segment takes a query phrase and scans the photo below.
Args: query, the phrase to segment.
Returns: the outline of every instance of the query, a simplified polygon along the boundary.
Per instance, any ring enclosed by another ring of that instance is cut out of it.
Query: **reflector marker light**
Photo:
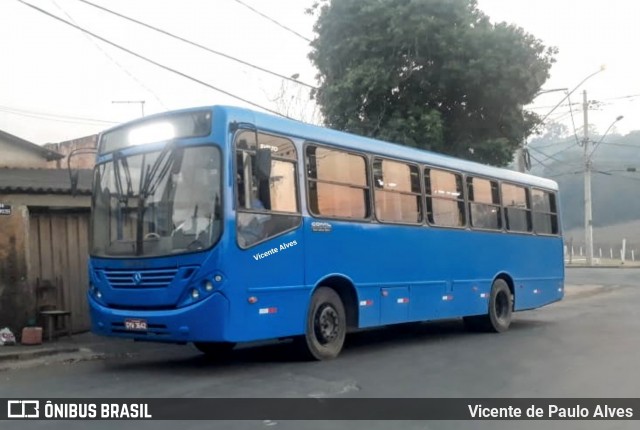
[[[252,296],[247,299],[249,304],[254,304],[258,302],[258,298],[256,296]]]
[[[269,314],[273,314],[277,313],[277,308],[275,307],[271,307],[267,308],[260,308],[259,310],[259,314],[262,315]]]
[[[450,301],[454,299],[453,295],[444,295],[443,297],[442,295],[442,300],[445,301]]]
[[[537,294],[540,293],[540,290],[538,289],[534,289],[533,292],[533,294]]]
[[[409,303],[409,298],[398,298],[397,301],[398,304],[404,304]]]
[[[482,298],[486,298],[490,295],[487,293],[481,293],[480,296]]]
[[[373,304],[373,300],[363,300],[359,302],[359,305],[362,307],[371,306]]]

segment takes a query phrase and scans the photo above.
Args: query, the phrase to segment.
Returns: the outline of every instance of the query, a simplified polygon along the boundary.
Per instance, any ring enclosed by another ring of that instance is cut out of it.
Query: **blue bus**
[[[560,227],[557,184],[551,180],[332,130],[235,107],[213,106],[154,115],[113,128],[100,134],[92,200],[92,212],[89,301],[93,332],[101,335],[162,342],[192,343],[205,354],[222,355],[238,343],[292,337],[308,357],[319,360],[335,358],[341,352],[348,331],[392,324],[462,317],[469,329],[502,332],[509,328],[513,312],[536,308],[562,299],[564,292],[563,244]]]

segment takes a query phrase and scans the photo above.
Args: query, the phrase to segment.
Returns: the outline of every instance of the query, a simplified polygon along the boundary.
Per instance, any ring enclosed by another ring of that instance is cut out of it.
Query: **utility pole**
[[[584,133],[583,143],[584,151],[584,163],[585,167],[584,178],[584,207],[585,229],[586,263],[587,266],[593,266],[593,241],[592,218],[591,179],[591,159],[589,151],[588,117],[588,106],[587,93],[584,89],[583,94]]]

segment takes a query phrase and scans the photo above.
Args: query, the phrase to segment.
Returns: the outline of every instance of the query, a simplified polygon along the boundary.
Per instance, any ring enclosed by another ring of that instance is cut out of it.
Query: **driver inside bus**
[[[248,247],[266,238],[267,236],[267,232],[266,223],[271,219],[270,215],[247,212],[239,212],[237,219],[238,242],[241,247]],[[262,211],[266,209],[264,203],[254,194],[251,199],[251,207],[246,209]]]

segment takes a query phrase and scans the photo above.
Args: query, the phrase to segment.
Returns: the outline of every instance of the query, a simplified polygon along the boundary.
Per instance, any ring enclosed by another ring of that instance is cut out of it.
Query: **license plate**
[[[138,319],[127,319],[124,321],[125,329],[130,330],[136,330],[140,331],[143,330],[147,330],[147,322],[146,320]]]

